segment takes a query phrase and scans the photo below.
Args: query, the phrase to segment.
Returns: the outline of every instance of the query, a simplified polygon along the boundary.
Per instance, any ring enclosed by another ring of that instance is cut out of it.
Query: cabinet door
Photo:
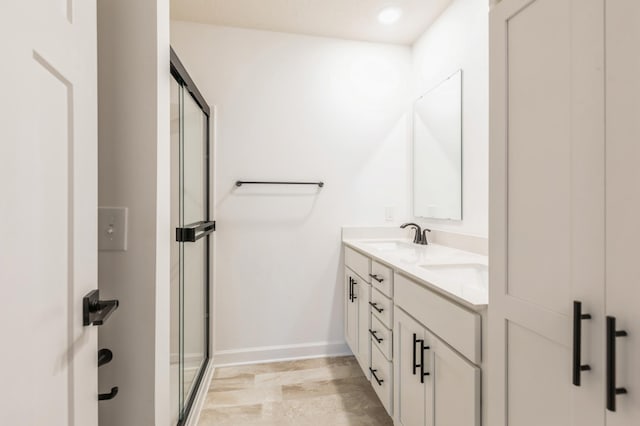
[[[608,315],[616,318],[616,329],[627,331],[628,337],[614,338],[616,351],[616,387],[625,388],[629,391],[614,398],[616,411],[606,411],[607,426],[626,426],[640,424],[640,310],[638,306],[640,299],[640,282],[638,271],[638,245],[640,241],[640,193],[638,189],[640,157],[640,121],[637,116],[640,109],[640,57],[637,50],[640,43],[640,2],[636,0],[607,1],[606,11],[607,45],[607,154],[606,165],[607,219],[606,227],[607,243],[606,310]]]
[[[432,399],[432,376],[426,376],[421,380],[422,371],[427,372],[431,366],[427,365],[421,369],[419,364],[423,358],[429,364],[430,356],[428,351],[422,356],[424,346],[429,346],[431,342],[424,342],[428,337],[423,326],[400,309],[396,307],[394,311],[394,327],[393,331],[394,341],[394,417],[396,425],[409,426],[432,426],[432,415],[427,416],[426,407],[426,401]]]
[[[479,426],[481,422],[481,407],[480,403],[481,387],[480,369],[455,352],[439,339],[431,338],[433,357],[431,371],[434,383],[433,388],[433,399],[429,405],[433,407],[434,426]]]
[[[603,395],[604,260],[604,0],[503,0],[492,9],[490,21],[491,146],[490,151],[490,244],[489,369],[489,425],[494,426],[579,426],[602,425],[604,421]],[[591,314],[592,320],[580,321],[583,335],[582,364],[591,365],[591,371],[583,371],[581,387],[572,385],[572,308],[574,299],[583,301],[583,312]]]
[[[345,339],[351,350],[356,356],[358,352],[358,299],[353,297],[355,291],[353,282],[356,276],[353,272],[348,269],[345,269]]]
[[[358,346],[357,359],[366,377],[370,378],[371,354],[371,341],[369,331],[371,327],[370,308],[369,304],[371,291],[371,285],[361,280],[357,280],[356,289],[358,309],[358,328],[357,332]]]

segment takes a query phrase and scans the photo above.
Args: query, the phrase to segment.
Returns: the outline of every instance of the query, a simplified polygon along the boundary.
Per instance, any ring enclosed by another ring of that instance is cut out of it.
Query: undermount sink
[[[416,249],[412,243],[399,241],[372,241],[363,243],[374,249],[382,251],[403,251],[410,250],[412,251]]]
[[[420,267],[450,282],[460,284],[464,286],[476,287],[485,289],[488,288],[488,266],[483,264],[473,263],[466,263],[464,264],[440,264],[420,265]]]

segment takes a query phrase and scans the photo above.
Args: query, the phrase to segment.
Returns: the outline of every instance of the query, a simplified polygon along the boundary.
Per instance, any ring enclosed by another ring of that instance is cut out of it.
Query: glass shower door
[[[189,414],[209,360],[210,252],[211,234],[215,229],[215,222],[210,221],[209,194],[210,185],[209,146],[209,108],[172,50],[171,67],[173,78],[171,84],[171,202],[172,206],[171,217],[172,227],[175,231],[175,241],[172,245],[171,256],[171,388],[172,404],[171,408],[173,424],[183,425]]]
[[[182,291],[181,300],[182,324],[183,400],[187,401],[195,389],[196,380],[206,358],[207,316],[206,312],[208,293],[206,285],[208,270],[207,254],[208,250],[208,237],[182,243],[180,252],[181,266],[180,287]],[[191,95],[187,92],[183,92],[183,134],[180,157],[181,181],[179,189],[180,209],[180,223],[183,230],[206,222],[208,214],[205,165],[206,153],[206,116]]]

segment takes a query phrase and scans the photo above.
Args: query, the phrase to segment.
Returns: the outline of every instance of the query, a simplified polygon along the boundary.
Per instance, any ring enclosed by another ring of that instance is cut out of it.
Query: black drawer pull
[[[369,276],[379,283],[381,283],[385,280],[382,278],[378,276],[380,275],[375,274],[369,274]]]
[[[607,316],[606,321],[606,393],[607,405],[606,407],[609,411],[616,412],[616,396],[618,395],[627,394],[627,388],[618,388],[616,384],[616,338],[628,336],[627,332],[616,330],[616,318],[611,316]]]
[[[368,303],[379,313],[381,313],[385,310],[382,308],[378,308],[377,303],[371,302]]]
[[[373,377],[380,386],[381,386],[384,381],[383,379],[379,379],[375,373],[379,370],[375,369],[372,369],[371,366],[369,369]]]
[[[383,342],[384,339],[383,338],[379,338],[376,333],[378,332],[369,329],[370,334],[372,335],[375,340],[379,343]]]
[[[421,352],[421,356],[420,371],[421,371],[420,380],[421,383],[424,383],[424,377],[430,375],[430,372],[426,372],[424,371],[425,365],[425,359],[424,361],[425,355],[425,351],[430,349],[430,347],[428,346],[424,346],[424,340],[418,340],[421,344],[422,348]]]
[[[111,362],[113,358],[113,354],[111,350],[105,348],[98,350],[98,367],[100,367]]]
[[[117,300],[99,300],[99,290],[93,290],[83,298],[83,326],[93,325],[98,326],[103,325],[105,322],[118,307],[120,302]]]
[[[351,277],[349,277],[349,293],[348,297],[351,302],[353,301],[353,278]]]
[[[583,365],[581,362],[582,320],[591,320],[591,314],[582,314],[582,303],[578,301],[574,301],[573,310],[573,378],[572,383],[576,386],[581,386],[581,371],[590,371],[591,367],[588,365]]]
[[[117,395],[119,390],[117,386],[115,388],[114,386],[108,394],[99,394],[98,396],[98,400],[100,401],[109,400],[113,399]]]
[[[352,279],[352,298],[351,300],[353,304],[357,298],[357,297],[355,293],[355,285],[357,285],[358,284],[356,280],[354,279]]]

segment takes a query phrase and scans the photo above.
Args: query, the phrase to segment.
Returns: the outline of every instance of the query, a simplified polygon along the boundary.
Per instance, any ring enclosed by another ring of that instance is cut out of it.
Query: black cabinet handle
[[[424,346],[424,340],[418,340],[421,344],[421,354],[420,373],[421,371],[420,378],[420,382],[424,384],[424,377],[430,375],[430,372],[426,372],[424,371],[425,365],[425,351],[430,349],[430,346]]]
[[[385,280],[382,278],[378,276],[380,275],[375,274],[370,274],[368,275],[379,283],[381,283]]]
[[[413,373],[411,374],[416,375],[417,373],[417,369],[419,366],[416,361],[417,361],[417,343],[422,340],[417,339],[417,334],[413,332],[413,354],[412,359]]]
[[[358,298],[355,293],[355,285],[359,284],[358,283],[354,278],[352,281],[352,300],[351,298],[352,304]]]
[[[105,348],[98,350],[98,367],[100,367],[111,362],[113,358],[113,354],[111,350]]]
[[[626,331],[620,331],[616,330],[616,318],[611,316],[607,316],[606,321],[606,388],[607,409],[612,412],[616,412],[616,395],[627,394],[627,388],[616,388],[616,337],[625,337],[628,335]]]
[[[377,303],[371,302],[368,303],[379,313],[381,313],[385,310],[383,308],[379,308],[377,307]]]
[[[100,401],[109,400],[113,399],[117,395],[119,390],[117,386],[116,387],[112,387],[111,391],[109,393],[105,394],[99,394],[98,396],[98,400]]]
[[[120,302],[117,300],[107,300],[103,301],[99,299],[99,290],[93,290],[83,298],[83,326],[95,325],[98,326],[103,325],[105,322],[118,307]]]
[[[353,298],[353,278],[351,277],[349,277],[349,297],[348,295],[349,301],[353,301],[352,296]]]
[[[374,374],[378,371],[377,369],[373,369],[370,367],[369,369],[373,377],[380,386],[381,386],[384,381],[384,380],[378,378],[376,374]]]
[[[591,320],[591,314],[582,314],[582,303],[578,301],[574,301],[573,308],[573,378],[572,383],[576,386],[581,386],[581,371],[590,371],[591,367],[588,365],[583,365],[581,362],[581,352],[582,320]]]
[[[378,343],[384,342],[383,341],[384,339],[378,337],[376,333],[378,333],[377,332],[370,329],[369,328],[369,332]]]

